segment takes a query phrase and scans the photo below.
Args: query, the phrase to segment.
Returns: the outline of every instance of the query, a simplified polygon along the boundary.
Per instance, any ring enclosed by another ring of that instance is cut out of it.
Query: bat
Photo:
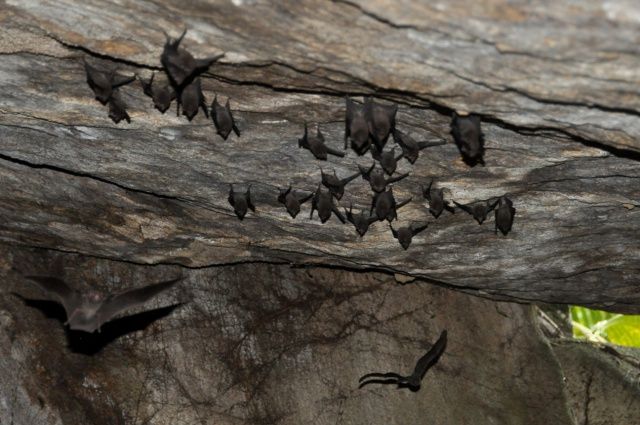
[[[155,73],[154,72],[148,82],[140,77],[138,77],[143,88],[143,92],[148,96],[152,98],[155,108],[164,114],[169,108],[172,101],[176,99],[176,93],[169,83],[161,86],[153,83],[154,81]]]
[[[496,235],[499,229],[505,237],[511,229],[516,211],[511,200],[505,196],[501,196],[496,203],[497,207],[495,210],[495,231]]]
[[[67,320],[63,325],[69,325],[70,330],[78,330],[90,333],[101,330],[102,325],[124,311],[144,305],[148,300],[169,289],[182,278],[175,279],[122,292],[114,295],[101,293],[96,291],[80,292],[71,288],[63,281],[56,278],[44,276],[24,276],[29,280],[33,281],[37,286],[57,301],[62,304],[66,312]]]
[[[183,110],[182,114],[186,116],[190,122],[195,117],[200,107],[202,108],[206,117],[209,117],[207,105],[202,91],[200,78],[198,77],[180,91],[178,99],[177,116],[180,116],[180,106]]]
[[[102,103],[103,105],[107,103],[111,97],[114,89],[118,87],[129,83],[135,79],[135,76],[127,77],[117,75],[114,70],[108,71],[101,71],[87,63],[85,58],[84,63],[87,81],[88,84],[94,93],[96,99]]]
[[[365,114],[364,107],[354,102],[346,95],[346,114],[345,125],[344,148],[346,150],[348,146],[348,140],[350,139],[353,150],[359,155],[363,155],[369,148],[371,143],[368,124]]]
[[[172,84],[178,91],[190,84],[197,75],[205,71],[210,65],[224,56],[224,53],[212,57],[201,59],[195,59],[192,54],[179,46],[187,32],[186,28],[179,38],[174,40],[165,33],[166,41],[161,57],[161,62]]]
[[[364,111],[367,121],[370,134],[374,143],[380,152],[382,152],[390,134],[395,128],[395,119],[397,111],[397,104],[385,105],[375,103],[371,97],[366,97],[364,105]]]
[[[329,189],[332,194],[337,200],[341,199],[344,193],[344,189],[347,184],[355,179],[361,175],[360,172],[348,177],[341,179],[337,177],[335,170],[334,170],[333,174],[325,174],[320,167],[321,173],[322,184]]]
[[[429,210],[432,215],[437,219],[445,209],[450,212],[454,214],[455,209],[449,205],[449,202],[444,200],[444,188],[437,189],[432,187],[433,183],[432,179],[427,187],[428,188],[421,187],[423,195],[429,202]]]
[[[479,223],[477,224],[482,224],[486,220],[488,213],[492,211],[496,207],[496,202],[492,203],[489,201],[480,201],[465,205],[459,203],[455,201],[453,201],[455,205],[472,216]]]
[[[282,203],[286,208],[291,217],[295,218],[300,211],[301,205],[311,199],[314,195],[314,192],[308,195],[301,198],[297,197],[293,191],[290,185],[286,190],[280,189],[280,193],[278,197],[278,202]]]
[[[314,210],[317,210],[321,221],[324,224],[331,217],[331,213],[335,214],[342,223],[345,223],[345,219],[333,202],[333,197],[330,191],[325,192],[321,190],[321,185],[319,184],[312,201],[312,207],[310,215],[310,219],[312,219]]]
[[[318,125],[317,132],[315,137],[308,135],[308,128],[305,122],[304,134],[302,138],[298,140],[298,147],[308,149],[318,160],[327,160],[327,155],[330,154],[340,157],[344,157],[345,153],[338,151],[326,146],[324,138]]]
[[[117,89],[112,92],[112,94],[108,101],[109,109],[109,116],[117,125],[120,121],[125,120],[129,123],[131,122],[130,117],[126,110],[126,105],[120,96]]]
[[[251,200],[250,188],[250,184],[246,192],[233,192],[233,185],[230,185],[230,188],[228,197],[228,201],[234,209],[236,216],[241,220],[243,220],[246,214],[249,209],[253,212],[257,211]]]
[[[470,166],[474,166],[478,163],[485,165],[483,157],[484,153],[484,141],[483,134],[481,130],[481,122],[479,117],[475,115],[461,116],[454,112],[453,118],[451,124],[451,130],[454,140],[460,151],[464,161]]]
[[[359,214],[356,215],[352,213],[352,204],[350,204],[350,209],[347,211],[345,207],[345,214],[349,222],[353,224],[358,234],[362,237],[366,234],[370,225],[376,221],[378,221],[378,217],[372,216],[363,209]]]
[[[211,115],[218,134],[226,141],[232,129],[237,136],[240,137],[240,131],[236,125],[230,109],[229,98],[224,107],[217,102],[217,95],[216,95],[211,105]]]
[[[389,179],[385,179],[384,172],[382,169],[375,169],[375,160],[372,165],[368,170],[360,166],[359,167],[362,178],[370,183],[371,188],[375,193],[383,192],[388,184],[399,181],[409,176],[409,172],[395,177],[390,177]]]
[[[428,223],[414,227],[413,224],[408,226],[402,227],[397,230],[396,231],[390,223],[389,225],[392,231],[393,236],[397,239],[404,250],[407,250],[411,243],[413,237],[428,227]]]
[[[434,142],[430,142],[424,141],[418,142],[408,135],[396,129],[393,130],[392,135],[394,140],[401,148],[406,159],[413,165],[418,158],[420,150],[430,147],[447,144],[445,140]]]
[[[404,385],[408,386],[411,390],[415,391],[420,390],[421,382],[428,370],[436,364],[446,349],[447,341],[447,331],[444,330],[437,341],[427,353],[418,360],[412,374],[408,376],[402,376],[394,372],[384,373],[370,373],[363,376],[359,379],[360,384],[359,389],[370,383],[385,383],[396,384],[399,386]]]
[[[395,171],[397,167],[397,161],[403,157],[404,153],[400,153],[400,155],[396,157],[395,154],[395,146],[391,151],[385,152],[379,152],[375,146],[372,150],[372,154],[373,158],[379,161],[383,170],[389,175],[392,175]]]
[[[386,220],[390,222],[395,219],[397,219],[397,209],[409,203],[412,199],[411,197],[408,199],[397,204],[393,195],[392,188],[390,188],[383,192],[374,194],[370,214],[375,210],[375,215],[378,219],[380,221]]]

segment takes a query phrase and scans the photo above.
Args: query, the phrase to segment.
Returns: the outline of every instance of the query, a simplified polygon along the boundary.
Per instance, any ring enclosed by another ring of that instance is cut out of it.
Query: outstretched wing
[[[118,314],[126,310],[143,305],[149,300],[160,293],[169,289],[183,278],[175,279],[123,292],[107,299],[96,312],[96,316],[100,325],[108,321]]]
[[[63,281],[56,278],[45,276],[24,276],[28,279],[33,281],[43,290],[48,294],[52,295],[59,302],[63,305],[68,316],[70,316],[76,308],[80,305],[81,299],[80,293],[71,288]]]
[[[421,380],[426,373],[438,360],[443,353],[446,347],[447,343],[447,331],[443,330],[439,338],[433,346],[424,356],[419,359],[413,372],[412,376],[420,377]]]

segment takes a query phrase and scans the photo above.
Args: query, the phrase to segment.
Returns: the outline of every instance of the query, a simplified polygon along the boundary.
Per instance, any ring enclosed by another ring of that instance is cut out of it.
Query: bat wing
[[[433,346],[424,356],[419,359],[413,372],[413,376],[418,376],[421,380],[428,370],[437,362],[439,358],[443,353],[446,348],[447,342],[447,331],[443,330],[439,338]]]
[[[24,276],[28,279],[36,283],[38,287],[39,287],[47,293],[52,295],[64,306],[67,316],[71,315],[76,308],[81,304],[81,294],[71,288],[63,281],[56,278],[44,276]]]
[[[133,81],[137,77],[133,76],[124,76],[116,74],[114,74],[112,78],[112,87],[118,87],[129,83]]]
[[[172,280],[150,285],[120,293],[107,299],[98,310],[96,314],[99,324],[105,323],[118,314],[126,310],[143,305],[152,298],[161,293],[169,289],[183,278],[178,278]]]
[[[346,223],[345,217],[342,214],[339,210],[335,205],[334,206],[332,201],[332,210],[333,212],[343,224]]]
[[[397,231],[393,228],[391,224],[389,224],[390,227],[394,238],[398,239],[398,235],[399,236]]]
[[[363,375],[360,379],[359,377],[359,382],[362,382],[368,379],[373,378],[377,378],[390,379],[392,378],[400,380],[406,379],[406,378],[398,374],[393,372],[388,372],[390,373],[370,373]]]
[[[245,194],[247,205],[251,211],[255,212],[255,207],[251,200],[250,187],[251,186],[249,186],[246,193]]]
[[[428,225],[428,223],[425,223],[425,224],[415,227],[411,226],[412,234],[414,236],[426,229],[427,229]]]
[[[312,194],[307,195],[302,198],[298,199],[298,202],[301,204],[303,204],[310,200],[314,195],[314,193],[310,193]]]
[[[228,196],[228,201],[231,205],[235,207],[235,200],[234,195],[233,188],[231,185]]]
[[[472,210],[468,205],[464,205],[457,202],[458,201],[453,201],[454,204],[461,209],[469,214],[473,215],[473,211]]]
[[[410,173],[406,173],[395,177],[390,177],[390,178],[386,180],[386,184],[388,184],[396,182],[401,180],[409,176]]]

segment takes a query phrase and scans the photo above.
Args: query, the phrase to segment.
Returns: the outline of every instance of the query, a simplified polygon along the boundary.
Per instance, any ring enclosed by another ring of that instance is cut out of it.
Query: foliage
[[[628,315],[616,314],[582,307],[572,306],[571,313],[574,337],[579,338],[584,338],[592,341],[601,342],[608,342],[619,345],[635,347],[640,347],[640,315]]]

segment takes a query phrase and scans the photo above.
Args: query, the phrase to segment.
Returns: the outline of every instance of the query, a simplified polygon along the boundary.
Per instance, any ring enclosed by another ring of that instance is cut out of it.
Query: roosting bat
[[[396,104],[390,105],[376,104],[372,98],[368,97],[365,99],[364,110],[368,125],[370,135],[372,136],[373,141],[380,152],[382,152],[390,134],[395,128],[395,119],[398,108]]]
[[[181,90],[178,99],[177,116],[179,116],[181,105],[183,110],[182,114],[186,116],[190,122],[195,117],[200,107],[202,108],[206,117],[209,117],[208,111],[205,99],[202,91],[200,78],[196,78],[189,84]]]
[[[455,209],[449,205],[448,201],[444,201],[444,189],[440,188],[438,189],[432,188],[433,180],[431,180],[427,188],[422,187],[422,191],[423,195],[429,202],[429,210],[432,215],[436,218],[440,216],[444,209],[454,214]]]
[[[511,200],[505,196],[503,196],[498,199],[497,203],[497,207],[495,210],[495,233],[497,234],[498,229],[506,236],[511,229],[516,211]]]
[[[382,168],[388,175],[392,175],[395,171],[397,167],[397,161],[403,157],[403,153],[396,157],[395,154],[395,146],[391,151],[385,152],[379,152],[375,146],[372,150],[372,154],[373,158],[379,161]]]
[[[388,190],[374,195],[370,213],[375,209],[376,216],[380,222],[386,219],[386,220],[390,222],[395,219],[397,219],[397,210],[410,202],[412,197],[397,204],[393,195],[392,188],[389,188]]]
[[[413,237],[428,227],[428,223],[414,227],[413,224],[408,226],[402,227],[397,230],[396,231],[390,223],[389,225],[392,231],[393,236],[397,239],[404,250],[407,250],[411,243]]]
[[[375,161],[368,170],[360,166],[359,165],[360,172],[364,180],[367,180],[370,184],[372,190],[378,193],[383,192],[388,184],[399,181],[409,176],[409,172],[395,177],[390,177],[389,179],[385,179],[384,172],[382,169],[375,169]]]
[[[486,220],[488,213],[492,211],[496,206],[496,202],[491,203],[490,201],[480,201],[469,204],[464,205],[457,202],[453,201],[455,205],[462,209],[464,211],[473,216],[474,219],[480,224],[481,224]]]
[[[278,197],[278,202],[282,203],[286,208],[291,217],[295,218],[300,211],[301,205],[306,202],[314,196],[314,192],[308,195],[301,198],[298,198],[292,190],[290,185],[286,190],[280,189],[280,193]]]
[[[441,334],[439,338],[429,351],[422,357],[418,361],[412,374],[408,376],[402,376],[394,372],[384,373],[370,373],[363,376],[359,379],[360,384],[359,389],[370,383],[396,384],[399,386],[405,385],[414,391],[420,390],[421,382],[427,371],[437,363],[440,357],[445,351],[447,343],[447,332],[445,329]]]
[[[362,155],[368,150],[371,143],[368,125],[364,107],[355,103],[346,95],[346,110],[344,148],[346,150],[348,146],[348,140],[351,139],[351,144],[354,150],[358,155]]]
[[[333,197],[330,191],[324,192],[319,184],[312,201],[312,207],[310,215],[310,220],[313,216],[313,212],[317,209],[321,221],[323,224],[331,217],[331,213],[335,214],[342,223],[345,223],[345,219],[333,202]]]
[[[125,311],[142,305],[157,295],[171,288],[180,278],[126,291],[113,295],[108,295],[95,291],[82,293],[71,288],[63,281],[53,277],[37,276],[24,276],[36,283],[39,287],[63,305],[67,315],[67,320],[64,325],[68,324],[70,329],[92,333],[96,331],[100,332],[101,326],[112,319],[117,315]]]
[[[358,234],[362,237],[366,234],[370,225],[376,221],[378,221],[378,218],[363,210],[358,214],[356,215],[352,213],[352,204],[350,204],[350,209],[347,211],[345,208],[345,213],[348,221],[353,224]]]
[[[117,125],[120,121],[125,120],[129,123],[131,122],[130,117],[126,110],[126,105],[120,96],[117,89],[112,92],[112,94],[108,101],[109,109],[109,116]]]
[[[464,160],[468,165],[473,166],[479,163],[484,165],[484,140],[481,128],[481,122],[479,117],[475,115],[461,116],[454,112],[453,118],[451,124],[451,132]]]
[[[321,173],[322,184],[329,189],[332,194],[337,200],[341,199],[344,193],[344,189],[347,184],[352,181],[359,176],[360,176],[360,172],[348,177],[341,179],[338,178],[336,173],[334,169],[333,174],[325,174],[320,167]]]
[[[232,184],[230,187],[228,198],[229,203],[231,204],[237,217],[242,221],[249,209],[255,213],[255,207],[251,201],[250,186],[248,187],[246,192],[234,192]]]
[[[418,142],[408,135],[396,129],[392,133],[394,140],[401,148],[406,159],[413,165],[418,158],[420,150],[430,147],[447,144],[445,140],[434,142],[430,142],[424,141]]]
[[[209,58],[201,59],[195,59],[192,54],[180,46],[180,44],[186,34],[186,28],[178,39],[173,40],[165,33],[166,40],[163,52],[161,56],[161,62],[167,73],[172,83],[179,91],[193,80],[196,76],[204,71],[213,63],[225,55],[223,53]]]
[[[102,71],[88,64],[85,59],[84,64],[88,84],[94,93],[96,99],[105,105],[111,97],[114,89],[120,86],[127,84],[135,79],[135,76],[127,77],[117,75],[114,70],[108,71]]]
[[[240,137],[240,131],[236,125],[230,107],[229,98],[224,107],[217,102],[217,96],[216,94],[211,106],[211,114],[218,134],[226,141],[232,129],[237,136]]]
[[[153,73],[149,81],[144,81],[140,76],[139,79],[143,88],[144,94],[152,98],[155,108],[159,110],[161,113],[165,113],[169,108],[172,101],[176,99],[176,94],[174,89],[168,84],[159,86],[157,82],[154,84],[155,73]]]
[[[330,154],[340,157],[344,157],[345,153],[330,148],[325,145],[324,137],[320,131],[318,126],[316,136],[309,136],[307,124],[305,123],[304,133],[303,138],[299,139],[298,142],[299,147],[307,149],[318,159],[323,160],[327,160],[327,155]]]

